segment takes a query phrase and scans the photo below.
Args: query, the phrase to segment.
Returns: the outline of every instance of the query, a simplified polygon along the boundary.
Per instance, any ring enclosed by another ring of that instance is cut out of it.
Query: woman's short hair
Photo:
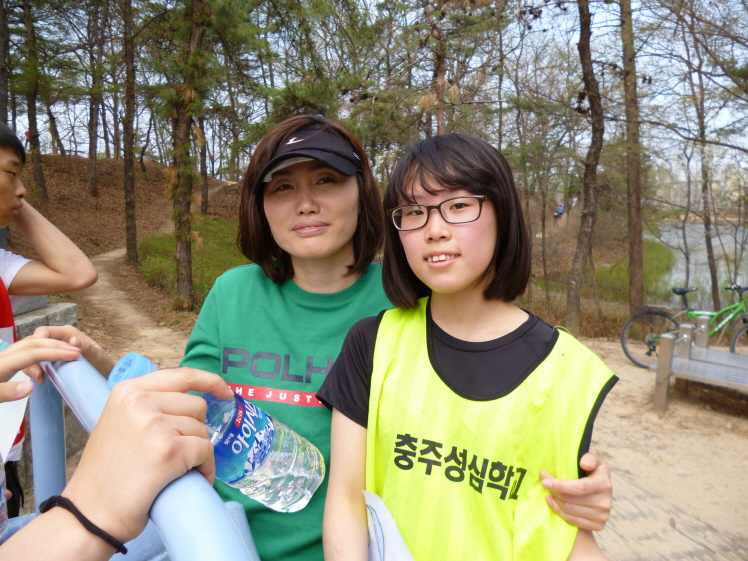
[[[431,194],[438,188],[463,189],[477,195],[486,195],[491,202],[496,214],[497,240],[492,259],[483,276],[490,279],[483,296],[489,300],[513,301],[524,292],[531,275],[531,246],[512,171],[505,157],[495,148],[480,138],[463,134],[451,134],[431,138],[415,144],[401,157],[393,172],[383,200],[386,215],[383,281],[386,294],[393,304],[401,308],[415,307],[419,298],[430,295],[431,291],[413,272],[408,263],[398,232],[393,223],[389,210],[407,203],[414,203],[413,191],[416,182]]]
[[[266,275],[275,283],[281,284],[292,278],[294,273],[290,255],[279,247],[272,236],[264,210],[264,189],[256,187],[261,172],[281,144],[289,137],[302,130],[309,129],[327,130],[348,141],[360,159],[361,171],[356,174],[359,197],[359,213],[357,227],[353,237],[354,262],[350,267],[349,275],[364,273],[381,247],[383,236],[383,214],[381,200],[365,150],[353,133],[338,121],[318,115],[298,115],[287,119],[276,126],[263,138],[254,152],[243,178],[239,216],[238,244],[243,254],[249,259],[262,267]]]

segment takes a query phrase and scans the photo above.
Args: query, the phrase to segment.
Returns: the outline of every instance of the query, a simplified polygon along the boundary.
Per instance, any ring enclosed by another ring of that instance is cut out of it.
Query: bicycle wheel
[[[743,324],[736,332],[731,339],[730,348],[730,352],[744,355],[748,355],[748,324]]]
[[[666,311],[646,310],[631,317],[624,326],[621,336],[621,342],[624,353],[633,363],[642,368],[647,368],[657,361],[660,336],[665,333],[677,333],[679,326],[678,320],[673,319]]]

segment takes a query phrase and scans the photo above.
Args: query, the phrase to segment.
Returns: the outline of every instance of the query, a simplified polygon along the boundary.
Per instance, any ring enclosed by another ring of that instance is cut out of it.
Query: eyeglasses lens
[[[446,221],[453,224],[466,223],[476,220],[480,215],[481,208],[480,201],[473,197],[459,197],[444,201],[438,205],[427,206],[423,205],[406,205],[393,210],[392,216],[395,227],[400,230],[413,230],[426,226],[431,208],[438,208]]]

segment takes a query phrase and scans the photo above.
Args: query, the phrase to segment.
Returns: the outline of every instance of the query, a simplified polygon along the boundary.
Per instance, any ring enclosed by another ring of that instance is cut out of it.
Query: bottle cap
[[[108,385],[111,390],[118,382],[139,377],[159,369],[157,365],[138,353],[130,353],[126,355],[115,365],[108,378]]]

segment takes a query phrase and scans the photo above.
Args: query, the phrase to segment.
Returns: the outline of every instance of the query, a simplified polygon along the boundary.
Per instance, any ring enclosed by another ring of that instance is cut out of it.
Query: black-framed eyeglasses
[[[445,200],[438,204],[434,205],[409,204],[389,210],[388,212],[396,229],[402,231],[414,230],[424,227],[428,222],[432,209],[438,209],[445,221],[452,224],[468,223],[477,220],[480,216],[483,203],[488,200],[488,196],[480,195],[456,197]]]

